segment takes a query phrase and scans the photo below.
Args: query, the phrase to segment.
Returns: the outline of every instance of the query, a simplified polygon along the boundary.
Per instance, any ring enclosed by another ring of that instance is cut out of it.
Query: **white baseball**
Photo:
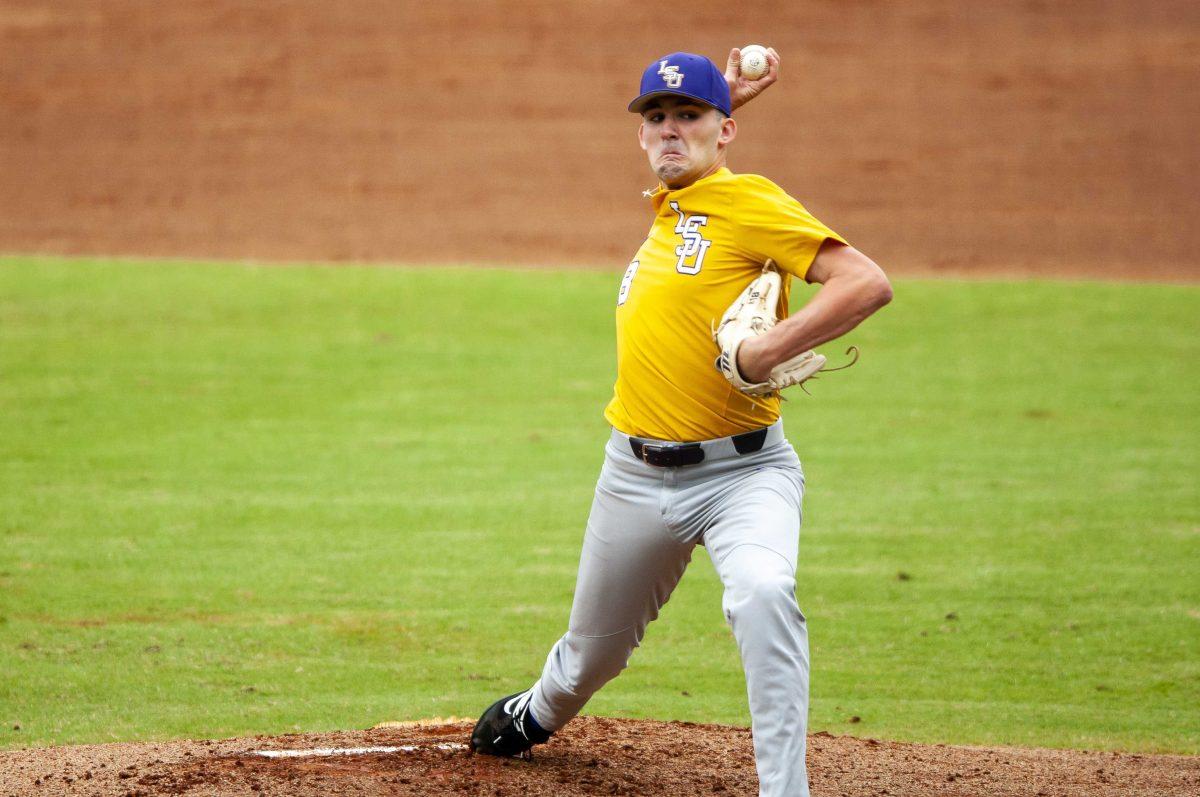
[[[767,74],[770,68],[766,48],[760,45],[754,44],[741,48],[741,60],[740,71],[742,76],[749,80],[756,80]]]

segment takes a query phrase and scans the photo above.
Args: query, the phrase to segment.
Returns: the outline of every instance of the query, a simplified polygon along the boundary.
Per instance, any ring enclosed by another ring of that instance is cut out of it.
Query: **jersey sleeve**
[[[780,270],[803,279],[825,240],[832,239],[845,244],[845,240],[810,214],[799,202],[769,180],[753,175],[741,175],[734,197],[734,229],[736,246],[746,255],[758,261],[774,260]]]

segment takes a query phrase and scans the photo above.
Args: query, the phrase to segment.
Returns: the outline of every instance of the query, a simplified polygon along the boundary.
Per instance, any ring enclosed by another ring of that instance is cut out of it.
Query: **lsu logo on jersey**
[[[676,65],[668,65],[668,60],[662,60],[660,64],[657,74],[662,77],[667,87],[672,88],[679,88],[682,84],[684,74],[679,72],[679,67]]]
[[[704,215],[686,216],[675,201],[670,201],[669,206],[680,216],[673,230],[682,237],[682,243],[674,248],[677,256],[676,269],[680,274],[693,275],[699,273],[702,267],[705,255],[712,242],[704,238],[699,229],[708,224],[708,217]]]

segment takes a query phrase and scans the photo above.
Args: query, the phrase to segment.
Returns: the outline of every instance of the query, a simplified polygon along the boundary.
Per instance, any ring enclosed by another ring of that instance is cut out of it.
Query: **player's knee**
[[[760,618],[769,614],[798,612],[795,595],[795,579],[790,573],[777,571],[771,572],[749,572],[728,587],[725,602],[727,620],[732,623],[741,616],[749,618]]]
[[[795,603],[795,580],[790,574],[782,573],[772,573],[760,575],[754,579],[748,588],[748,599],[754,603],[768,605]]]

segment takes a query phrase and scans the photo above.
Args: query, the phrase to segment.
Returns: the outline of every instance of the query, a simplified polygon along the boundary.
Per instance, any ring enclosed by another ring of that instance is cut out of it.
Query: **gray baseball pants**
[[[705,461],[690,466],[654,467],[635,457],[627,435],[612,431],[587,525],[568,630],[550,652],[540,679],[534,684],[531,708],[536,722],[547,730],[557,730],[573,718],[596,691],[619,673],[681,578],[697,542],[705,546],[723,584],[723,611],[735,637],[745,672],[761,797],[809,797],[805,757],[809,672],[806,622],[795,599],[795,574],[804,480],[799,461],[778,422],[769,428],[762,450],[740,456],[729,438],[703,442]]]

